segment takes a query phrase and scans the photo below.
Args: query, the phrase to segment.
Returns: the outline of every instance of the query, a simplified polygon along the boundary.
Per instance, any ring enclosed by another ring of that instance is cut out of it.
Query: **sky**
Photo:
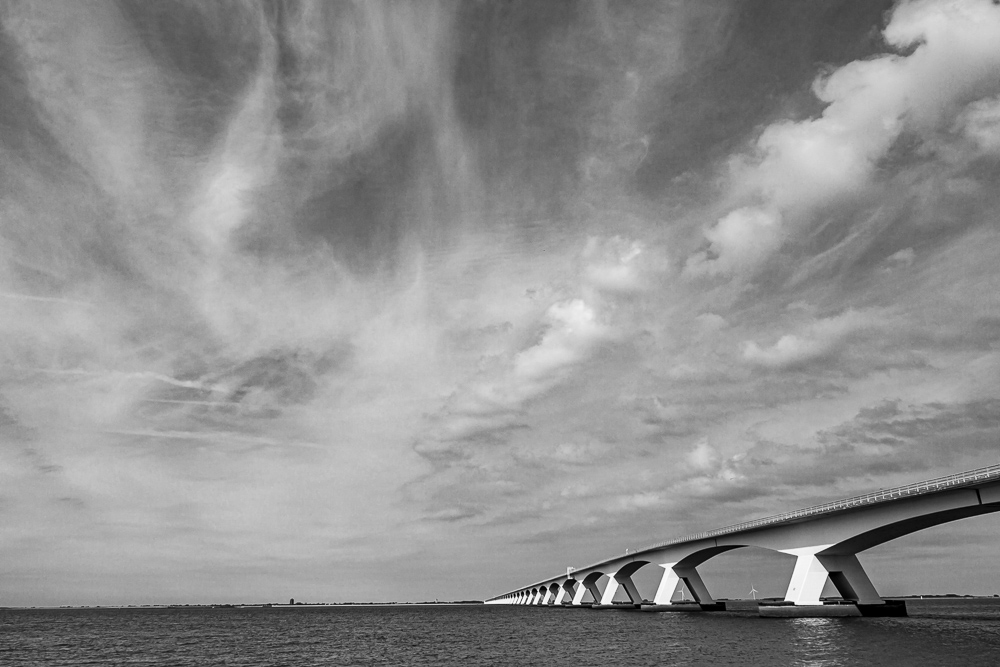
[[[0,605],[481,599],[656,541],[1000,462],[1000,9],[992,0],[836,0],[341,2],[10,2],[0,3]],[[1000,593],[1000,519],[986,515],[917,533],[860,554],[882,593]],[[701,566],[716,596],[782,595],[793,565],[788,556],[738,549]]]

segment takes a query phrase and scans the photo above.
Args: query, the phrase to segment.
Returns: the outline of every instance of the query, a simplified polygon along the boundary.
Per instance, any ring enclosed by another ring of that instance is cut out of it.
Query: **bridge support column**
[[[544,590],[544,595],[539,603],[542,605],[548,605],[551,597],[552,597],[551,588],[550,590],[547,586]]]
[[[884,601],[878,593],[855,555],[830,556],[818,555],[819,562],[827,569],[830,578],[837,590],[845,600],[854,600],[863,605],[884,604]]]
[[[684,582],[690,592],[697,602],[704,605],[712,605],[716,603],[712,597],[695,567],[681,567],[675,566],[673,569]]]
[[[560,585],[559,592],[556,599],[555,604],[560,604],[568,597],[569,602],[572,602],[576,587],[576,580],[569,579]]]
[[[664,572],[653,600],[655,605],[667,605],[672,603],[672,599],[681,583],[680,578],[672,567],[677,563],[663,563],[659,565],[664,568]]]
[[[663,563],[659,565],[664,568],[664,573],[654,597],[653,611],[663,611],[667,609],[656,609],[674,604],[673,597],[682,584],[686,587],[701,610],[724,610],[724,603],[717,603],[708,590],[695,566],[678,565],[677,563]],[[690,605],[678,605],[677,609],[689,610]]]
[[[797,556],[796,564],[785,599],[799,605],[821,605],[820,597],[828,577],[843,598],[867,605],[884,603],[855,555],[821,555],[820,553],[831,545],[816,546],[782,551]]]
[[[566,590],[563,586],[559,586],[558,590],[553,600],[552,604],[555,606],[561,605],[564,598],[566,594]]]
[[[600,602],[601,605],[612,605],[614,597],[620,587],[624,588],[627,595],[633,604],[641,604],[642,598],[629,574],[615,572],[609,575],[609,582],[603,593]]]
[[[833,545],[820,545],[810,547],[782,550],[780,551],[797,557],[791,580],[785,594],[785,600],[796,605],[821,605],[820,597],[828,577],[828,572],[815,554],[828,548]]]
[[[573,596],[572,601],[573,606],[581,606],[583,598],[587,591],[587,587],[583,585],[579,585],[576,589]]]
[[[821,553],[832,545],[820,545],[791,549],[781,551],[796,556],[797,560],[785,598],[785,606],[762,603],[759,608],[761,616],[780,617],[872,616],[907,616],[905,604],[901,602],[887,602],[880,597],[857,558],[854,554],[825,555]],[[856,604],[823,604],[820,598],[827,579],[832,582],[844,600]]]
[[[583,588],[590,592],[594,599],[595,603],[599,604],[603,597],[602,593],[597,584],[599,577],[591,577],[589,576],[584,580],[582,588]]]
[[[566,593],[566,601],[572,604],[573,598],[576,594],[576,579],[568,579],[562,583],[564,584],[558,588]]]

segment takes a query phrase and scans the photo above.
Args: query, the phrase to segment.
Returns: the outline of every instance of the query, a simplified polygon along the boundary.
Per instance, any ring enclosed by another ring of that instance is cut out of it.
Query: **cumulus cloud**
[[[873,314],[849,310],[839,315],[814,321],[808,325],[799,333],[782,335],[774,344],[768,347],[762,347],[753,341],[745,341],[742,346],[742,358],[751,364],[774,369],[788,368],[823,359],[835,354],[849,341],[851,336],[875,326],[876,320]]]
[[[766,207],[737,209],[704,230],[710,249],[693,254],[684,266],[690,276],[751,273],[779,248],[784,237],[807,223],[815,210],[838,200],[854,198],[871,188],[875,167],[905,130],[926,137],[946,127],[965,104],[994,95],[999,86],[995,74],[1000,65],[1000,54],[995,46],[1000,40],[1000,8],[987,0],[957,0],[948,2],[913,1],[897,4],[882,35],[896,49],[914,48],[908,55],[890,55],[850,63],[817,80],[812,91],[826,106],[820,117],[803,121],[783,121],[767,127],[757,140],[754,154],[735,158],[731,165],[731,185],[737,198],[762,199]],[[984,146],[991,146],[989,101],[970,111],[965,130]]]
[[[724,275],[743,272],[756,266],[779,247],[782,241],[781,216],[778,212],[749,207],[735,210],[723,217],[713,226],[705,230],[705,237],[709,244],[708,249],[697,253],[688,258],[684,268],[684,275],[690,277]]]

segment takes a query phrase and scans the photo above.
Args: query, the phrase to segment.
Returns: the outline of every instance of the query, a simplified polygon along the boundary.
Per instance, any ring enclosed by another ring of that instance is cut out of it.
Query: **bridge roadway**
[[[783,602],[760,605],[761,616],[905,615],[905,606],[882,600],[857,558],[857,553],[913,532],[960,519],[1000,511],[1000,464],[943,477],[849,498],[658,543],[554,576],[486,600],[486,604],[501,604],[642,609],[647,611],[720,610],[726,607],[713,598],[697,570],[698,565],[719,554],[742,547],[755,546],[793,555],[797,560]],[[632,575],[645,565],[656,565],[664,571],[651,605],[644,601],[632,580]],[[829,578],[845,602],[825,605],[819,598]],[[684,585],[694,599],[695,603],[673,603],[673,596]],[[612,602],[619,589],[623,589],[630,603]],[[606,577],[607,583],[602,589],[599,583]]]

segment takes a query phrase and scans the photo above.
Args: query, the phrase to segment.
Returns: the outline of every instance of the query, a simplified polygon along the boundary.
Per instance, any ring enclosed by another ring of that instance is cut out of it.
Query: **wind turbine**
[[[756,600],[756,594],[759,593],[753,586],[752,582],[750,592],[753,598],[753,600]]]

